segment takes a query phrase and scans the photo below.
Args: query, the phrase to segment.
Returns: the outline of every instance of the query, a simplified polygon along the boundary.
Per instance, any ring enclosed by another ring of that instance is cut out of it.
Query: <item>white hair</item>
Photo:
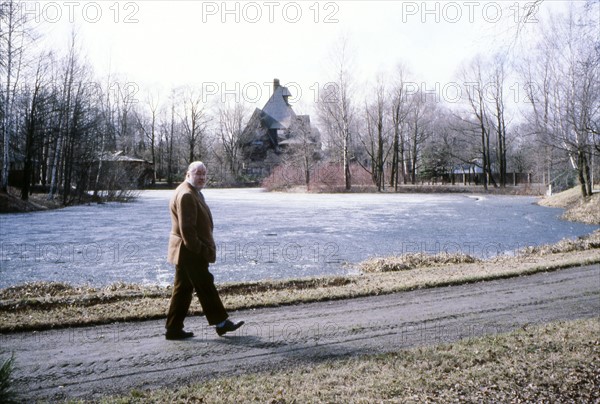
[[[207,171],[207,169],[204,163],[200,161],[193,161],[188,167],[187,173],[189,173],[197,171],[198,169],[202,169],[205,171]]]

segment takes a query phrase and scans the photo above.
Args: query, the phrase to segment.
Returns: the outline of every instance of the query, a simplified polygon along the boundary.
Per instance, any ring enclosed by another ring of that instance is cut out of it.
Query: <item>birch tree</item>
[[[596,140],[598,124],[600,117],[600,45],[597,22],[593,19],[598,16],[600,6],[599,2],[588,2],[579,8],[575,5],[571,5],[568,14],[553,19],[534,50],[534,56],[530,58],[524,71],[529,82],[528,91],[528,98],[531,104],[529,120],[541,144],[565,154],[575,172],[583,197],[591,195],[592,189],[590,162]],[[549,178],[550,185],[554,178]]]
[[[65,143],[65,137],[70,124],[71,113],[75,84],[75,78],[78,60],[75,42],[75,35],[73,34],[71,40],[71,44],[68,55],[64,61],[64,71],[60,72],[60,77],[61,87],[59,97],[56,101],[57,102],[56,109],[58,119],[55,124],[55,135],[53,153],[51,157],[51,173],[50,186],[48,198],[53,199],[61,182],[62,171],[64,160],[63,150]]]
[[[39,58],[34,76],[31,80],[31,85],[26,87],[26,94],[24,94],[25,110],[25,121],[23,130],[24,144],[24,154],[23,181],[21,192],[21,200],[29,200],[30,187],[34,170],[34,158],[41,148],[43,140],[41,133],[45,131],[46,121],[50,112],[48,106],[48,98],[51,96],[50,91],[47,87],[47,76],[49,67],[46,61],[50,59],[48,54],[43,54]]]
[[[2,157],[2,164],[0,180],[0,191],[7,192],[11,157],[11,141],[16,134],[15,121],[15,110],[14,106],[23,66],[25,50],[31,39],[31,31],[26,14],[22,12],[20,2],[12,0],[0,1],[0,56],[0,83],[2,87],[0,91],[0,127],[3,148]]]
[[[325,84],[320,91],[317,106],[318,115],[330,138],[337,147],[339,158],[342,163],[345,189],[350,191],[352,183],[350,168],[352,138],[351,133],[355,117],[355,107],[352,100],[353,88],[349,43],[343,38],[334,51],[333,62],[333,80]]]

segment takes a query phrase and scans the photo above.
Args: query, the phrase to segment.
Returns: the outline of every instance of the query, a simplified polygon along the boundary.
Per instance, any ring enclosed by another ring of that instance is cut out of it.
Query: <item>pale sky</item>
[[[569,1],[545,0],[524,26],[524,33],[516,43],[517,12],[522,19],[530,1],[361,1],[353,0],[331,1],[208,1],[123,0],[117,1],[29,1],[25,12],[39,12],[38,25],[53,49],[66,49],[71,31],[75,26],[82,51],[100,78],[112,72],[115,81],[133,83],[140,88],[152,87],[164,89],[165,95],[171,87],[190,84],[204,89],[210,97],[220,98],[215,92],[224,91],[231,97],[243,98],[251,104],[263,105],[270,95],[270,84],[275,76],[293,92],[296,110],[309,109],[320,87],[333,77],[330,67],[332,49],[340,37],[347,37],[352,56],[354,71],[358,82],[373,81],[378,74],[389,74],[402,61],[410,70],[412,79],[430,89],[456,80],[457,69],[477,53],[487,55],[506,45],[518,46],[529,33],[535,31],[549,10],[563,10]]]

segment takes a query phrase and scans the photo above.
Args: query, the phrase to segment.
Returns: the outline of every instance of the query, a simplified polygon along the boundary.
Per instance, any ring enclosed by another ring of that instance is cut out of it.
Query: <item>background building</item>
[[[312,158],[314,154],[319,154],[321,149],[321,136],[317,128],[312,126],[309,115],[296,115],[288,100],[291,95],[287,87],[281,86],[278,79],[274,79],[273,86],[273,93],[262,109],[256,108],[242,133],[241,144],[243,163],[243,175],[254,178],[263,178],[269,175],[272,168],[295,156],[308,154]]]

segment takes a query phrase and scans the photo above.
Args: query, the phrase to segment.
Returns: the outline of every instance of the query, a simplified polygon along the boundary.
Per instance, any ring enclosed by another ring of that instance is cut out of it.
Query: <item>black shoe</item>
[[[230,320],[226,320],[224,325],[222,327],[216,326],[216,331],[219,336],[223,336],[225,333],[234,331],[241,327],[244,323],[244,321],[240,321],[236,323],[234,323]]]
[[[187,332],[183,330],[168,330],[165,334],[166,339],[169,340],[180,340],[190,338],[194,336],[193,332]]]

